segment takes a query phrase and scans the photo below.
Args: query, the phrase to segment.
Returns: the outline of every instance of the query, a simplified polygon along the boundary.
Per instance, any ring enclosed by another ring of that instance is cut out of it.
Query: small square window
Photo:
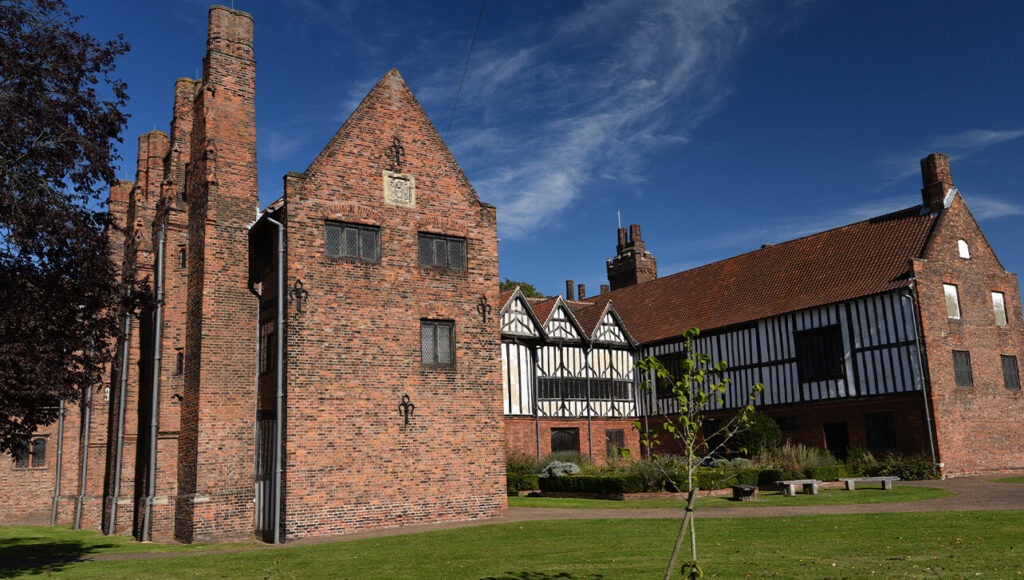
[[[954,367],[955,379],[956,385],[960,387],[973,387],[973,379],[970,356],[968,351],[964,351],[952,350]]]
[[[337,222],[326,222],[325,247],[327,257],[334,258],[341,258],[359,262],[380,263],[380,227]]]
[[[798,374],[800,382],[812,382],[816,381],[838,379],[844,377],[844,351],[842,333],[839,325],[830,325],[817,328],[800,331],[794,333],[796,348]]]
[[[994,315],[996,324],[1002,326],[1007,325],[1008,321],[1005,305],[1005,295],[1001,292],[992,292],[992,298]]]
[[[615,458],[620,456],[619,450],[626,448],[625,441],[624,430],[620,429],[613,430],[605,430],[606,450],[606,455],[610,458]]]
[[[951,319],[955,319],[959,320],[961,317],[961,313],[959,303],[957,286],[950,284],[943,284],[946,305],[947,317]]]
[[[466,239],[462,238],[419,233],[419,265],[425,267],[443,268],[460,271],[465,271],[467,267]]]
[[[454,321],[421,320],[421,364],[426,367],[453,367],[455,363]]]
[[[1007,389],[1020,391],[1020,383],[1018,365],[1016,356],[1008,355],[1001,355],[1001,363],[1004,381],[1004,385]]]

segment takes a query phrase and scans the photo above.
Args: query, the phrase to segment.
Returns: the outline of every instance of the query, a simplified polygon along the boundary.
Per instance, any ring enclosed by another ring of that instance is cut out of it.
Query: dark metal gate
[[[274,476],[275,457],[278,448],[276,439],[276,420],[272,418],[261,418],[257,421],[256,444],[255,488],[256,514],[256,525],[257,535],[267,542],[274,542],[275,489]]]

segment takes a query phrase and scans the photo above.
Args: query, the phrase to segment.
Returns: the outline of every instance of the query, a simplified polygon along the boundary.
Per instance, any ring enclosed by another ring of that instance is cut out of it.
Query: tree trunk
[[[684,515],[670,559],[664,576],[664,580],[670,580],[677,563],[678,555],[680,551],[688,528],[689,528],[691,537],[691,550],[692,560],[696,566],[696,548],[695,531],[693,527],[694,504],[696,499],[697,489],[691,487],[687,496],[687,505],[685,509]]]

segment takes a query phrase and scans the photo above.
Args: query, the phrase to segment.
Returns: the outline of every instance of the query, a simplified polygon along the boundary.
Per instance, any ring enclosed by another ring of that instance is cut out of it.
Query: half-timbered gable
[[[498,299],[503,305],[500,311],[501,330],[503,403],[505,415],[533,415],[535,407],[534,398],[537,348],[548,340],[542,322],[538,319],[528,301],[518,287],[511,291],[502,292]]]

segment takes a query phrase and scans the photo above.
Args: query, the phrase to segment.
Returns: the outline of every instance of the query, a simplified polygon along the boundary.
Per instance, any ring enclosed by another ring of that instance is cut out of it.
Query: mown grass
[[[927,487],[895,485],[892,490],[885,491],[877,487],[859,487],[853,492],[837,489],[823,489],[815,496],[800,493],[788,498],[777,491],[757,491],[757,500],[742,502],[732,500],[730,496],[698,496],[698,508],[807,506],[812,505],[835,505],[913,501],[935,499],[952,495],[950,491]],[[678,499],[631,500],[627,501],[569,498],[533,497],[509,497],[509,507],[536,507],[594,509],[683,509],[686,501]]]
[[[1024,476],[1019,477],[1015,477],[1001,478],[995,479],[992,481],[1003,483],[1017,483],[1019,484],[1024,483]]]
[[[63,578],[263,577],[268,578],[491,578],[510,579],[654,577],[662,572],[679,520],[604,520],[541,521],[490,525],[372,539],[252,549],[234,553],[206,553],[172,546],[183,555],[98,562],[69,562],[0,569],[0,576],[59,574]],[[971,576],[1018,577],[1024,575],[1024,562],[1019,545],[1020,529],[1024,528],[1024,511],[944,512],[753,518],[699,518],[697,524],[703,568],[710,577],[766,576],[791,578],[929,576]],[[72,541],[92,546],[95,554],[118,553],[119,545],[103,546],[109,539],[89,532],[75,532]],[[4,552],[19,541],[5,530],[0,559],[7,559]],[[69,541],[67,536],[57,535],[54,541]]]

